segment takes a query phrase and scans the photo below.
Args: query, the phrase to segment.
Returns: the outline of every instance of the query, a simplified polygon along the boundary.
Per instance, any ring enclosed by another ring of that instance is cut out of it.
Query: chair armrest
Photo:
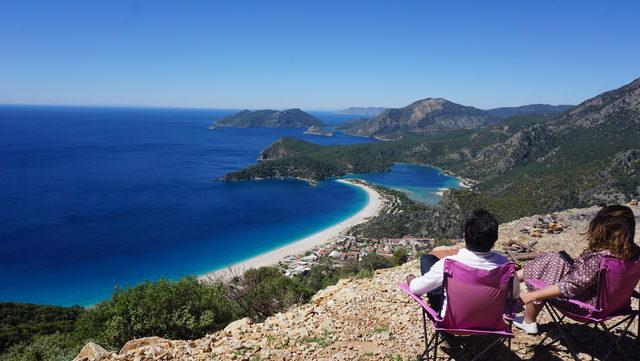
[[[598,312],[602,311],[602,310],[592,305],[573,299],[568,299],[560,298],[559,300],[570,303],[577,306],[593,312]]]
[[[411,292],[408,283],[399,283],[398,287],[416,301],[428,314],[430,319],[436,322],[442,322],[442,319],[438,313],[419,296]]]

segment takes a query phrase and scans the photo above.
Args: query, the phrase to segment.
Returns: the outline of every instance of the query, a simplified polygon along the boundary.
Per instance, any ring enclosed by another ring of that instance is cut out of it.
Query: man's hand
[[[406,282],[409,286],[411,282],[411,281],[417,277],[413,275],[408,275],[406,278]]]

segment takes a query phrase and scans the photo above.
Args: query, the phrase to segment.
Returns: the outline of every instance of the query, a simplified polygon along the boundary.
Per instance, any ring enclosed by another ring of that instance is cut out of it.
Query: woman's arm
[[[524,304],[528,304],[532,302],[545,300],[551,298],[557,298],[561,296],[561,291],[559,286],[555,285],[551,285],[543,289],[534,291],[534,292],[525,293],[521,295],[521,299]]]

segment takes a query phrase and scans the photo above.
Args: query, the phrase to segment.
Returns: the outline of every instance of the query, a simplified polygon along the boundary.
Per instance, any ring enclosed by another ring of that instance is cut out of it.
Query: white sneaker
[[[537,334],[538,332],[538,326],[536,322],[532,323],[526,323],[523,316],[516,316],[513,321],[513,325],[522,330],[526,333],[529,334]]]

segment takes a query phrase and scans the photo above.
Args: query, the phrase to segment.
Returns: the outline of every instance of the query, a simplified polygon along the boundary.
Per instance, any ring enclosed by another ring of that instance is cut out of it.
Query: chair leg
[[[561,340],[564,340],[567,348],[574,360],[579,361],[579,358],[576,353],[575,353],[567,335],[564,330],[565,326],[564,321],[563,323],[564,316],[561,317],[553,308],[546,303],[545,307],[551,316],[553,320],[557,327],[560,337],[549,344],[548,346],[552,345]],[[546,338],[538,345],[541,346],[544,341]]]
[[[428,328],[427,324],[426,313],[424,309],[422,309],[423,327],[424,338],[425,346],[425,350],[423,354],[426,358],[427,361],[429,360],[429,351],[428,332]]]
[[[482,351],[482,352],[472,359],[472,361],[474,361],[478,360],[494,347],[497,344],[502,342],[503,340],[503,338],[502,337],[498,337],[497,339]],[[509,345],[510,343],[510,337],[509,339]]]
[[[624,336],[627,332],[635,318],[636,317],[630,316],[622,320],[629,320],[625,328],[617,339],[614,340],[614,336],[611,334],[611,330],[616,327],[607,328],[606,325],[602,322],[599,323],[606,335],[610,343],[612,343],[615,348],[610,348],[609,352],[604,356],[603,361],[607,360],[607,359],[616,348],[627,361],[631,361],[620,345],[620,341]]]
[[[434,353],[433,360],[437,360],[437,356],[439,344],[440,340],[439,341],[440,336],[440,332],[436,331],[435,336],[435,340]]]

